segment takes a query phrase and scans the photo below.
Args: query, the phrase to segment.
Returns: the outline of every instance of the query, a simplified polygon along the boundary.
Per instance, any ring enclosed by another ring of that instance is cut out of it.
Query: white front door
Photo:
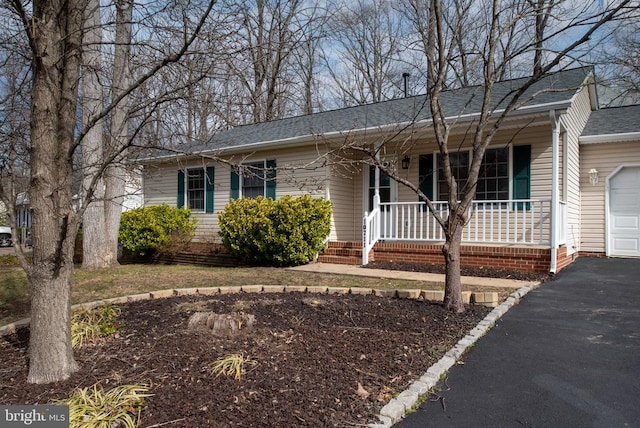
[[[609,250],[611,256],[640,256],[640,166],[628,166],[620,169],[609,180],[609,226],[608,230]]]

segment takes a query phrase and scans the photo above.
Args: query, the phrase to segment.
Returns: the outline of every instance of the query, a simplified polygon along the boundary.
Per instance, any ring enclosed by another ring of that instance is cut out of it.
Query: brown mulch
[[[524,272],[499,268],[485,267],[461,266],[461,276],[468,276],[494,278],[500,278],[527,281],[544,282],[553,279],[553,276],[547,273],[540,273]],[[410,263],[412,262],[394,262],[374,261],[363,267],[376,269],[399,270],[403,271],[445,274],[445,264]]]
[[[420,376],[488,313],[489,307],[471,306],[461,315],[446,312],[441,305],[423,301],[383,298],[374,296],[284,293],[176,297],[131,303],[125,306],[119,320],[123,325],[116,337],[76,350],[76,358],[82,369],[67,381],[49,385],[27,385],[26,347],[28,342],[28,329],[0,339],[0,404],[25,404],[46,403],[69,396],[73,388],[99,382],[106,389],[119,384],[142,383],[149,385],[153,396],[146,399],[139,426],[200,427],[309,427],[360,426],[377,421],[376,415],[386,402]],[[238,311],[255,315],[256,321],[252,331],[242,331],[238,336],[220,338],[207,331],[186,330],[189,317],[196,311],[231,313]],[[250,360],[241,379],[213,375],[208,369],[213,360],[232,353],[241,353]]]

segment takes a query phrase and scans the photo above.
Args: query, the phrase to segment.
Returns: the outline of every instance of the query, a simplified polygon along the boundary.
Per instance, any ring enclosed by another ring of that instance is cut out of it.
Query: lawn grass
[[[102,299],[167,289],[184,288],[258,285],[307,285],[334,287],[354,287],[394,289],[419,289],[439,290],[443,289],[443,284],[433,282],[389,279],[295,271],[280,268],[258,267],[232,267],[226,268],[185,265],[137,264],[126,264],[114,269],[87,270],[77,267],[72,288],[72,303],[83,303]],[[2,267],[0,271],[0,326],[29,316],[30,297],[27,279],[22,269],[17,267]],[[488,289],[462,286],[464,290],[477,291],[498,291],[502,299],[513,290]]]
[[[418,281],[394,280],[342,275],[290,271],[282,268],[256,267],[245,267],[225,268],[184,265],[128,264],[112,269],[85,270],[77,266],[72,287],[72,303],[83,303],[107,298],[175,288],[264,285],[306,285],[338,287],[390,288],[395,289],[411,288],[442,289],[442,284]],[[16,320],[29,316],[29,286],[23,270],[17,267],[5,267],[0,269],[0,326]]]

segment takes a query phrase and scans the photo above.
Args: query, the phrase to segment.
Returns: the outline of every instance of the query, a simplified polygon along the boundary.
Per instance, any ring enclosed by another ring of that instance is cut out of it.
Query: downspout
[[[552,127],[552,179],[550,233],[551,256],[550,265],[550,273],[555,274],[557,270],[558,238],[559,185],[559,148],[560,132],[559,119],[556,115],[556,110],[551,110],[549,114]]]

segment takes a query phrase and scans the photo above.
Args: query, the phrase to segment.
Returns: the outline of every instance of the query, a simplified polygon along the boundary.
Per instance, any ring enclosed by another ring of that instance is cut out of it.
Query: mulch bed
[[[488,313],[489,307],[469,306],[463,315],[446,312],[441,305],[423,301],[383,298],[370,296],[288,293],[272,293],[177,297],[126,304],[119,319],[123,326],[116,337],[76,350],[76,358],[82,369],[67,381],[48,385],[26,385],[28,329],[23,329],[11,336],[0,338],[0,404],[25,404],[46,403],[69,396],[75,387],[92,385],[98,381],[106,389],[119,384],[142,383],[149,385],[153,396],[146,399],[139,426],[200,427],[307,427],[360,426],[377,421],[376,414],[389,398],[400,392],[421,375]],[[188,319],[196,311],[223,313],[242,312],[255,315],[256,321],[252,330],[244,330],[232,337],[217,337],[207,330],[187,330]],[[218,358],[233,353],[241,353],[251,360],[240,380],[211,374],[208,366]]]
[[[552,275],[544,273],[538,273],[515,271],[501,268],[485,267],[461,266],[461,276],[468,276],[494,278],[501,278],[528,281],[543,282],[553,279]],[[374,261],[363,267],[376,269],[399,270],[403,271],[445,274],[445,264],[410,263],[412,262],[392,262]]]

